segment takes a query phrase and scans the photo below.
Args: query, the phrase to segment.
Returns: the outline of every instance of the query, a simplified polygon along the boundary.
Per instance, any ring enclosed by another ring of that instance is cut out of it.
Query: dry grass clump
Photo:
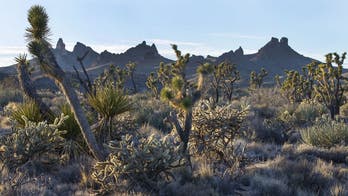
[[[0,85],[0,108],[6,106],[8,103],[13,102],[21,102],[23,100],[23,96],[21,91],[17,88],[18,89],[12,88],[7,88],[3,85]]]
[[[280,191],[276,193],[283,195],[297,195],[304,192],[311,194],[328,195],[331,189],[335,190],[335,187],[345,186],[347,179],[343,177],[341,173],[347,169],[347,165],[335,165],[314,157],[306,156],[301,156],[294,159],[290,159],[280,156],[275,159],[267,161],[263,163],[253,165],[247,168],[247,174],[244,178],[244,183],[247,187],[245,192],[252,193],[257,193],[263,195],[268,195],[274,193],[271,191]]]
[[[164,120],[169,114],[171,110],[171,108],[166,104],[165,104],[161,101],[145,94],[136,94],[131,97],[135,105],[136,110],[134,110],[133,114],[135,118],[136,123],[140,125],[140,126],[144,124],[148,124],[164,132],[169,132],[171,127],[167,125],[164,121]]]

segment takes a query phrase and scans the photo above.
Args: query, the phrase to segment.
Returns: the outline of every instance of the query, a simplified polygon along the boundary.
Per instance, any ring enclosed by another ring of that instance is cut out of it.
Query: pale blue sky
[[[170,43],[178,44],[180,49],[186,52],[205,55],[209,54],[217,56],[222,53],[242,46],[246,53],[253,53],[269,41],[272,36],[279,38],[283,36],[288,37],[290,46],[304,55],[316,58],[320,58],[328,52],[339,52],[348,51],[348,11],[348,0],[244,0],[243,1],[225,0],[204,1],[200,0],[179,0],[173,1],[157,0],[32,0],[2,0],[0,10],[0,23],[2,27],[0,31],[0,66],[8,65],[13,63],[13,58],[19,53],[25,51],[25,42],[24,35],[25,29],[28,25],[26,19],[27,10],[33,5],[38,4],[45,6],[50,17],[50,26],[52,30],[51,43],[55,44],[58,38],[62,37],[70,51],[77,40],[91,46],[99,52],[106,49],[112,52],[118,53],[145,40],[150,44],[155,43],[162,55],[170,58],[174,56],[170,48]]]

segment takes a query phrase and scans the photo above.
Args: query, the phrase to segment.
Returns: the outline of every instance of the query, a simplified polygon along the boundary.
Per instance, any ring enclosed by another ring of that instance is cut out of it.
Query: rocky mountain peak
[[[64,43],[62,38],[59,38],[59,39],[56,45],[56,49],[61,50],[65,50],[65,43]]]
[[[148,45],[147,45],[146,41],[143,41],[143,42],[134,47],[131,48],[127,50],[124,54],[130,56],[134,56],[147,58],[151,58],[159,56],[158,50],[157,49],[155,45],[156,44]]]
[[[280,44],[283,45],[288,46],[288,38],[284,37],[282,37],[280,41]]]
[[[243,51],[242,47],[240,47],[233,53],[237,56],[243,56],[244,55],[244,51]]]

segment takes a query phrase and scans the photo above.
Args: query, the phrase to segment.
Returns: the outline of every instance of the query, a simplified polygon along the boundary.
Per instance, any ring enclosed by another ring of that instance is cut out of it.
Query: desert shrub
[[[233,143],[235,139],[243,134],[243,129],[242,124],[246,118],[249,110],[249,106],[244,106],[240,109],[233,109],[231,105],[228,105],[212,107],[207,101],[201,101],[198,107],[195,108],[193,112],[193,128],[190,146],[192,146],[193,152],[199,155],[203,155],[213,160],[223,161],[225,163],[230,167],[234,166],[235,159],[235,155]]]
[[[343,117],[348,117],[348,103],[345,104],[340,107],[340,115],[345,116]]]
[[[0,86],[0,107],[4,107],[6,105],[10,102],[21,102],[23,99],[21,91],[17,89],[14,89],[6,88],[2,86]]]
[[[321,118],[317,119],[314,125],[310,127],[301,130],[301,136],[304,143],[315,146],[322,147],[328,147],[326,148],[332,147],[338,145],[344,145],[348,144],[348,125],[345,123],[340,121],[334,120],[329,119],[326,115]]]
[[[1,142],[2,144],[0,154],[0,159],[4,164],[10,168],[14,168],[27,162],[31,160],[38,160],[45,155],[45,156],[50,157],[58,152],[58,149],[60,149],[64,143],[64,139],[61,135],[65,132],[58,129],[62,124],[66,118],[66,117],[62,115],[55,120],[53,124],[48,124],[46,121],[37,123],[29,121],[25,116],[22,117],[25,125],[23,128],[15,128],[12,134],[1,138]]]
[[[307,124],[312,122],[315,121],[316,118],[320,117],[326,112],[326,108],[322,104],[308,101],[304,101],[300,103],[296,109],[293,114],[296,120],[295,124],[300,125]]]
[[[280,144],[284,143],[287,140],[288,136],[288,132],[291,128],[287,122],[282,119],[278,117],[276,117],[272,119],[267,119],[253,118],[254,116],[250,120],[249,133],[249,137],[254,140],[264,142],[268,142]]]
[[[23,118],[23,116],[30,121],[35,122],[39,122],[44,121],[44,116],[42,115],[38,106],[35,102],[31,100],[27,100],[26,102],[19,104],[12,108],[14,110],[10,111],[9,111],[11,119],[16,121],[20,127],[24,127],[25,125],[25,121]]]
[[[144,100],[143,98],[134,96],[133,99],[136,106],[137,110],[134,110],[133,114],[135,118],[136,121],[139,125],[148,124],[164,132],[166,132],[170,131],[170,127],[164,122],[164,120],[169,114],[171,110],[170,107],[159,100],[152,98],[149,99],[147,96]]]
[[[142,135],[138,136],[126,135],[122,136],[122,140],[118,142],[114,141],[110,142],[108,146],[111,153],[105,162],[98,162],[93,166],[92,178],[101,185],[102,190],[109,191],[122,187],[124,183],[129,190],[139,186],[151,191],[158,191],[158,182],[163,181],[167,177],[171,176],[170,171],[173,167],[180,166],[179,161],[181,158],[179,151],[180,149],[178,145],[175,145],[175,141],[173,137],[169,135],[162,137],[157,134],[151,134],[150,136]]]
[[[264,104],[253,106],[252,109],[258,117],[262,118],[266,118],[268,119],[273,118],[275,117],[277,112],[275,108],[271,106],[267,103],[268,104]]]

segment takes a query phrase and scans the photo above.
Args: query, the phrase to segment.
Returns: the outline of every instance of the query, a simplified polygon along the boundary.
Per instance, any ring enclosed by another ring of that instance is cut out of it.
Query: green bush
[[[109,143],[109,148],[111,153],[105,162],[97,162],[94,166],[92,174],[93,179],[102,186],[102,190],[109,191],[119,188],[122,184],[126,184],[128,190],[140,186],[151,191],[158,191],[158,182],[162,182],[167,177],[171,176],[169,171],[174,167],[177,167],[181,158],[179,151],[179,146],[175,145],[175,141],[173,137],[169,135],[162,137],[157,134],[152,134],[149,136],[144,135],[140,136],[133,136],[128,134],[123,136],[121,141],[119,142],[114,141]]]
[[[313,126],[301,130],[301,136],[304,143],[314,146],[321,147],[325,147],[329,148],[338,145],[347,145],[348,143],[348,126],[346,123],[334,120],[331,120],[328,116],[324,116],[324,117],[317,120]]]
[[[24,128],[14,128],[14,132],[10,135],[1,137],[0,139],[2,144],[0,152],[0,158],[1,162],[10,168],[15,168],[27,162],[27,161],[38,160],[45,155],[51,157],[59,151],[64,143],[64,139],[61,135],[65,132],[58,129],[62,124],[67,117],[62,115],[55,120],[53,124],[48,124],[46,121],[37,123],[29,121],[30,120],[23,115]]]

